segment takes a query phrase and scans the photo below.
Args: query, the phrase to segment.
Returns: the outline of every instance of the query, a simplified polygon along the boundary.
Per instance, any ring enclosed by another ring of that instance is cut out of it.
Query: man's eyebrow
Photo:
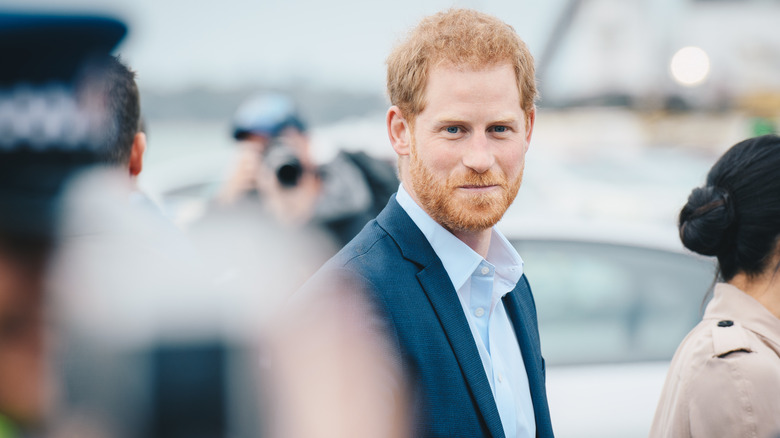
[[[493,125],[514,125],[518,123],[518,119],[515,117],[508,117],[506,118],[502,118],[494,121],[489,124]]]
[[[435,122],[436,123],[441,125],[452,124],[461,124],[465,123],[464,119],[461,117],[454,116],[448,115],[444,115],[446,116],[438,117]]]
[[[459,117],[455,116],[450,116],[446,115],[436,119],[435,123],[438,125],[459,124],[465,124],[471,122],[466,122],[464,118]],[[513,116],[509,116],[505,117],[501,117],[488,123],[491,125],[502,124],[505,125],[511,125],[519,123],[518,117]]]

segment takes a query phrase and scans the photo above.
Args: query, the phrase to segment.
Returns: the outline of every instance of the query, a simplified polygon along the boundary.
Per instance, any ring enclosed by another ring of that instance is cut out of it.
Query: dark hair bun
[[[733,244],[734,236],[733,232],[735,220],[734,208],[727,191],[721,188],[710,186],[694,189],[688,199],[687,203],[680,212],[679,221],[680,238],[685,247],[702,255],[713,256],[721,253]]]

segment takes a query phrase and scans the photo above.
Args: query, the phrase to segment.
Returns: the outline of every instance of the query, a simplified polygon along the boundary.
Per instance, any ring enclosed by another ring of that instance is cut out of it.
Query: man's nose
[[[484,132],[480,132],[473,135],[471,141],[468,145],[462,159],[463,164],[467,167],[478,173],[483,173],[489,170],[495,163],[495,158],[487,137]]]

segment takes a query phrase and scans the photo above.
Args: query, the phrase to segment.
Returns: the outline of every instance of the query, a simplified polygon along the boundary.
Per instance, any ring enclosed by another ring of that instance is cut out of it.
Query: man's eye
[[[493,131],[499,133],[503,133],[507,131],[508,130],[506,126],[495,126],[494,128],[493,126]]]
[[[446,128],[446,131],[451,134],[455,134],[459,133],[460,129],[459,127],[455,126],[450,126]]]

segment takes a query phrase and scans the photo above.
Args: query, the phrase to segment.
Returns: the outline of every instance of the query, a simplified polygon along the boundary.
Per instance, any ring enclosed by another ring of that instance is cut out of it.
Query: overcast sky
[[[528,45],[539,63],[554,24],[568,0],[219,0],[0,0],[1,6],[32,10],[107,13],[127,21],[130,33],[117,50],[139,74],[138,83],[145,90],[172,91],[194,87],[206,87],[225,90],[267,86],[287,87],[301,83],[311,87],[384,94],[385,59],[393,44],[423,16],[454,6],[475,8],[497,16],[513,26]],[[697,94],[696,98],[714,98],[739,87],[741,92],[760,93],[780,89],[780,35],[775,31],[780,14],[780,4],[773,2],[695,2],[687,0],[584,0],[553,58],[546,76],[538,75],[544,100],[553,101],[561,97],[574,99],[603,94]],[[709,79],[696,89],[686,90],[675,84],[668,73],[671,56],[685,45],[698,45],[709,53],[713,70]]]
[[[171,90],[202,85],[226,89],[255,84],[287,84],[300,80],[312,85],[359,91],[384,92],[384,60],[394,42],[423,16],[451,6],[473,7],[498,16],[514,27],[535,53],[540,50],[561,0],[534,1],[530,0],[400,0],[383,2],[362,0],[289,0],[285,1],[249,0],[196,1],[186,0],[71,0],[67,2],[48,0],[3,0],[3,5],[30,10],[96,12],[113,14],[129,23],[130,32],[117,51],[139,72],[139,82],[142,87]]]

